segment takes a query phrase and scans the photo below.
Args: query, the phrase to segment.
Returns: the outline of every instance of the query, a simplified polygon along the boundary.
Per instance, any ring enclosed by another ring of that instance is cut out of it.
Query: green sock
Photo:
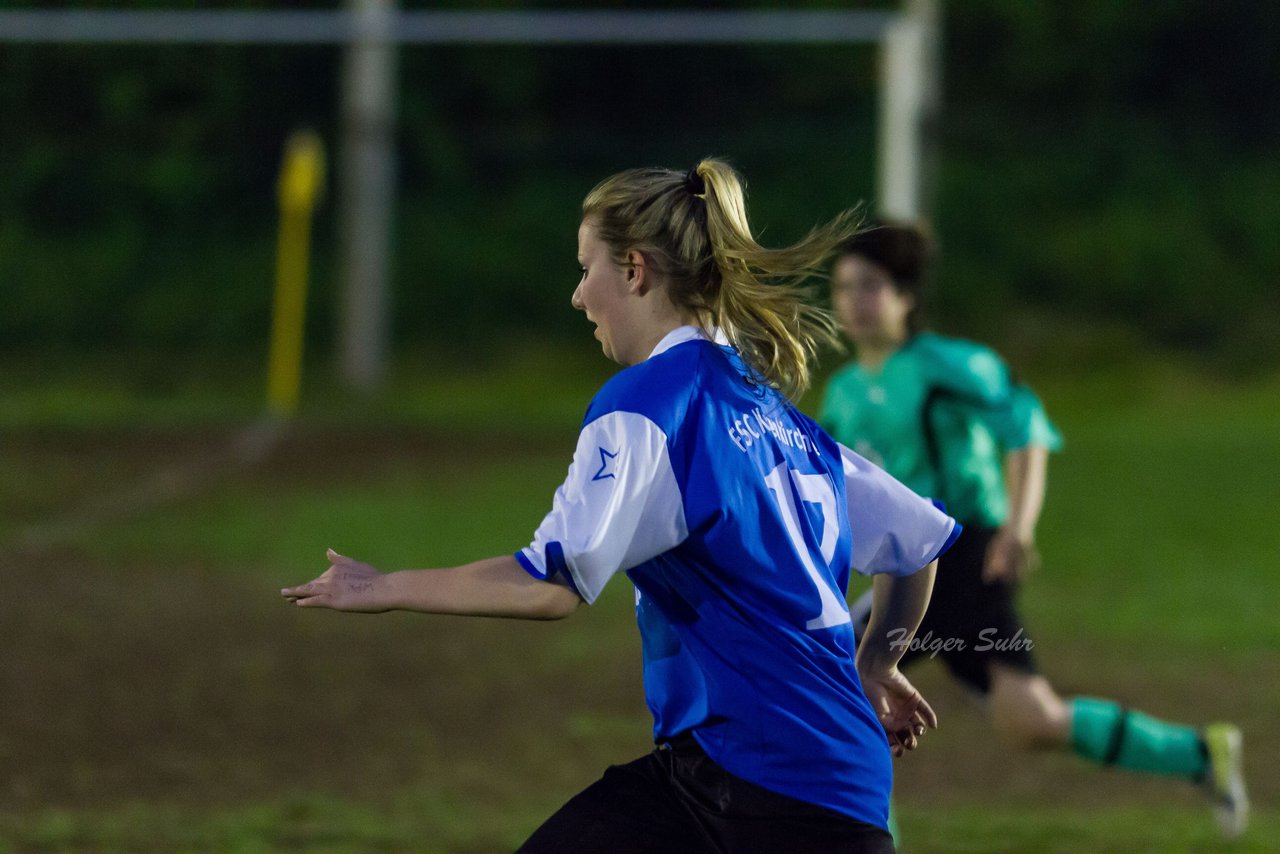
[[[1076,753],[1094,761],[1135,771],[1183,777],[1195,780],[1202,778],[1207,768],[1207,755],[1198,731],[1193,727],[1163,722],[1142,713],[1128,710],[1113,701],[1081,697],[1071,700],[1071,744]]]

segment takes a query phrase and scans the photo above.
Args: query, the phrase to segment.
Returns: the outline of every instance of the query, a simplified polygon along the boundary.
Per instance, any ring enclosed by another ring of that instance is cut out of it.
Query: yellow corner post
[[[292,133],[287,142],[278,187],[280,218],[273,317],[268,372],[268,408],[274,416],[289,417],[296,411],[300,389],[311,220],[314,208],[323,190],[324,172],[323,144],[317,134],[307,129]]]

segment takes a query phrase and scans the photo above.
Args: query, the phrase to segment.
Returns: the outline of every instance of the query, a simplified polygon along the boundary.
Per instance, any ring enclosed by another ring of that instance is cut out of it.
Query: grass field
[[[322,569],[325,546],[389,567],[444,564],[516,548],[528,540],[563,475],[582,408],[606,369],[593,354],[533,352],[508,367],[432,372],[427,356],[398,375],[386,400],[369,406],[315,384],[302,416],[265,457],[250,463],[228,450],[258,413],[254,367],[191,365],[181,383],[131,357],[86,370],[70,359],[41,366],[0,364],[11,385],[0,405],[0,783],[0,850],[399,850],[458,852],[510,850],[549,812],[611,762],[633,758],[649,746],[629,585],[615,580],[597,605],[558,625],[389,615],[374,618],[290,610],[275,592]],[[1044,567],[1024,591],[1024,610],[1041,664],[1063,691],[1113,697],[1158,716],[1191,722],[1234,718],[1245,728],[1255,821],[1245,841],[1221,844],[1202,798],[1187,784],[1098,771],[1070,756],[1010,756],[989,734],[979,707],[929,664],[915,672],[942,717],[941,728],[899,766],[898,796],[905,851],[1268,851],[1280,847],[1280,739],[1273,725],[1280,696],[1280,576],[1274,573],[1280,540],[1272,499],[1280,464],[1280,377],[1231,385],[1186,367],[1154,362],[1075,377],[1067,365],[1036,380],[1069,445],[1054,462],[1041,537]]]

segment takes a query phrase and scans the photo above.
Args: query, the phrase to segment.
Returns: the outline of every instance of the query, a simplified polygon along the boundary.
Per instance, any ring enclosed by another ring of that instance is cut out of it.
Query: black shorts
[[[941,558],[929,607],[911,645],[902,660],[901,667],[934,657],[941,659],[956,678],[984,694],[990,690],[989,664],[996,662],[1027,673],[1037,672],[1032,650],[1034,644],[1015,608],[1016,582],[985,583],[982,578],[984,559],[996,529],[967,524],[956,542]],[[855,632],[860,640],[870,612],[869,593],[852,608]]]
[[[604,852],[608,854],[671,854],[675,852],[863,852],[867,854],[892,854],[895,846],[888,831],[831,810],[764,789],[727,773],[705,754],[692,736],[684,735],[631,763],[608,767],[601,779],[571,799],[534,832],[516,854],[566,854]]]

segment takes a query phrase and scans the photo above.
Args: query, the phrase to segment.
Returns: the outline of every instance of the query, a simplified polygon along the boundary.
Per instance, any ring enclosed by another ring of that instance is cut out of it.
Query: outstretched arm
[[[327,556],[332,566],[310,583],[280,590],[284,599],[300,607],[318,607],[351,612],[376,613],[392,610],[404,610],[428,613],[506,617],[543,620],[560,619],[573,613],[582,600],[574,591],[558,584],[537,579],[524,570],[513,556],[498,556],[451,568],[412,570],[384,573],[371,566],[328,550]]]
[[[897,667],[924,615],[930,599],[937,564],[936,560],[915,573],[906,576],[876,575],[873,579],[873,605],[869,623],[855,658],[863,688],[886,733],[894,756],[902,756],[905,750],[914,749],[927,728],[936,728],[938,721],[935,712]]]

